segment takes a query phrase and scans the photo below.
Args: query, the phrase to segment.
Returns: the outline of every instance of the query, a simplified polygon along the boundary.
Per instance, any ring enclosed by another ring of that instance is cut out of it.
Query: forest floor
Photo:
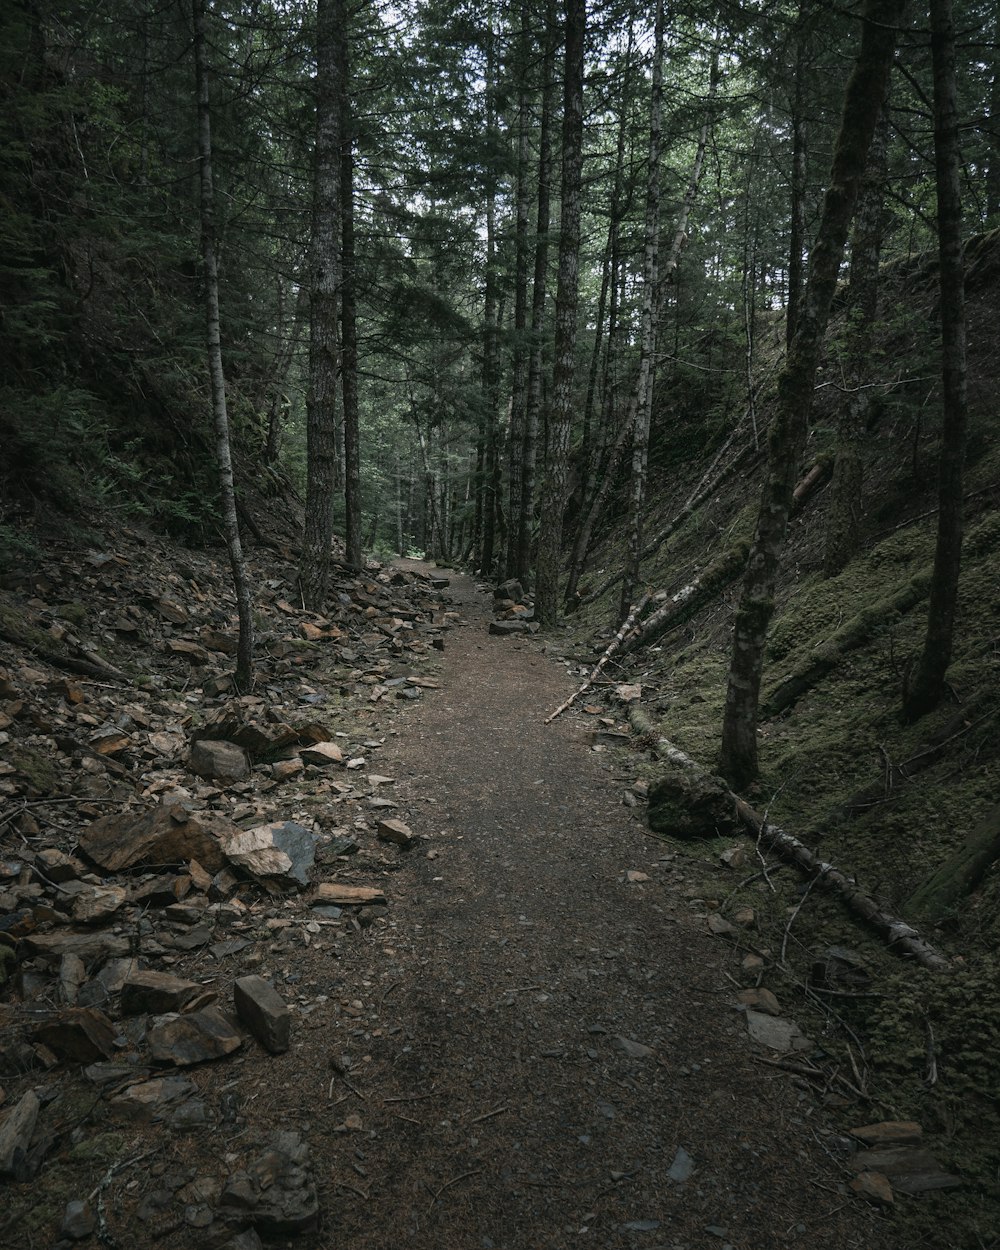
[[[36,1177],[6,1180],[0,1246],[54,1247],[67,1199],[89,1200],[98,1221],[88,1240],[131,1249],[259,1245],[240,1204],[253,1176],[246,1208],[286,1183],[295,1192],[277,1224],[277,1244],[363,1250],[534,1250],[568,1246],[653,1250],[902,1249],[890,1217],[851,1191],[853,1142],[827,1118],[822,1089],[801,1077],[809,1041],[763,1044],[747,1032],[795,1008],[762,998],[774,951],[757,949],[752,917],[713,935],[713,915],[739,873],[682,852],[646,829],[637,754],[594,745],[595,731],[613,730],[585,700],[548,726],[544,719],[574,689],[577,664],[561,657],[559,637],[489,635],[492,601],[473,580],[448,571],[451,627],[422,697],[364,708],[349,737],[373,748],[371,793],[387,794],[418,840],[407,851],[371,841],[340,869],[379,879],[389,904],[321,927],[299,898],[245,898],[235,944],[172,950],[164,928],[152,964],[192,978],[230,1002],[234,977],[253,971],[274,982],[292,1012],[291,1046],[272,1056],[250,1038],[222,1061],[183,1068],[184,1088],[160,1084],[139,1027],[124,1021],[116,1048],[132,1051],[133,1070],[96,1063],[87,1085],[47,1057],[48,1073],[12,1072],[13,1046],[5,1051],[6,1112],[34,1085],[57,1129]],[[313,798],[323,826],[346,819],[339,792],[307,771],[257,796],[288,811]],[[43,997],[0,1005],[7,1040],[52,1008]],[[320,1221],[295,1239],[281,1234],[310,1203],[314,1185]],[[202,788],[207,803],[247,803],[250,782],[234,789]],[[119,1114],[132,1087],[150,1099],[154,1115]],[[198,1114],[175,1114],[171,1100],[194,1091]],[[758,1012],[748,1014],[740,990],[757,990]],[[53,729],[40,706],[30,708],[43,733]],[[421,577],[441,571],[403,563]],[[318,678],[301,664],[294,680]]]
[[[364,1162],[353,1193],[335,1185],[321,1246],[525,1249],[568,1246],[675,1248],[876,1247],[891,1245],[887,1224],[849,1192],[844,1143],[812,1101],[765,1061],[774,1053],[751,1042],[735,996],[739,962],[733,947],[709,936],[703,906],[668,847],[644,830],[639,809],[623,802],[633,783],[620,758],[591,750],[591,718],[572,712],[547,726],[543,720],[571,691],[565,666],[539,640],[488,636],[489,604],[468,578],[453,578],[451,591],[466,624],[449,642],[439,695],[405,711],[386,763],[416,827],[432,832],[434,858],[414,859],[401,880],[391,928],[356,952],[382,1036],[357,1028],[339,1032],[333,1045],[373,1053],[356,1081],[359,1097],[345,1104],[360,1115],[364,1130],[349,1139],[328,1138],[317,1148],[327,1176],[346,1177],[353,1162]],[[322,1099],[321,1054],[295,1079]]]

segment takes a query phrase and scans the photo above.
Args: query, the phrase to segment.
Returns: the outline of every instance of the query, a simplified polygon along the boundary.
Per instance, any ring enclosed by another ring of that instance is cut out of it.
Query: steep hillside
[[[880,397],[871,410],[865,457],[862,551],[838,577],[823,578],[822,555],[828,513],[824,461],[833,452],[838,403],[836,338],[820,385],[806,468],[817,468],[793,521],[764,675],[760,781],[747,797],[771,820],[848,874],[892,912],[913,923],[953,961],[950,974],[932,973],[895,956],[824,890],[821,882],[756,862],[751,848],[717,906],[724,915],[752,904],[757,928],[746,945],[779,962],[787,981],[809,997],[832,1067],[851,1076],[847,1101],[871,1108],[871,1118],[915,1119],[943,1141],[968,1182],[961,1191],[901,1200],[905,1245],[995,1246],[998,1191],[1000,1070],[995,1043],[1000,1021],[1000,827],[996,798],[1000,776],[1000,598],[996,571],[1000,537],[1000,449],[996,446],[996,282],[1000,242],[995,234],[976,241],[969,251],[970,429],[966,486],[967,520],[957,637],[947,702],[915,725],[901,722],[903,683],[923,640],[936,519],[935,463],[939,432],[934,263],[923,257],[888,273],[872,378]],[[718,486],[661,547],[644,570],[649,585],[679,600],[671,629],[604,675],[643,685],[642,701],[661,736],[711,770],[717,755],[740,561],[727,570],[724,555],[752,537],[763,460],[747,423],[713,470]],[[702,482],[722,439],[694,453],[685,430],[663,419],[658,447],[659,493],[647,532],[664,529]],[[617,589],[583,606],[572,628],[581,649],[608,631]],[[823,987],[821,968],[834,947],[852,947],[865,968],[859,984]],[[620,563],[620,539],[612,529],[597,554],[592,587]],[[714,862],[723,843],[685,843],[683,853]],[[828,1084],[821,1100],[838,1107],[846,1092]],[[757,405],[758,424],[767,426],[767,390]],[[656,779],[658,751],[653,748],[645,771]],[[707,594],[689,593],[704,574]]]

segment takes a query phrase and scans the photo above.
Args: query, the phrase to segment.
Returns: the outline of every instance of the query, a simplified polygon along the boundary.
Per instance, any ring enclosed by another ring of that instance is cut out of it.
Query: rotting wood
[[[917,605],[929,593],[930,573],[925,569],[914,576],[901,588],[885,599],[855,615],[825,642],[811,652],[807,661],[779,680],[764,702],[761,714],[763,718],[772,717],[794,705],[797,700],[833,670],[845,655],[867,643],[877,630]]]
[[[552,713],[545,719],[544,724],[550,723],[571,706],[573,702],[591,686],[634,629],[637,622],[652,596],[647,592],[632,609],[591,673],[581,686]]]
[[[111,679],[116,683],[132,685],[132,680],[123,672],[105,660],[94,651],[88,650],[81,646],[76,647],[85,658],[81,659],[69,654],[65,654],[39,646],[23,636],[0,625],[0,639],[18,647],[22,647],[30,651],[33,656],[57,668],[83,676],[106,680]]]
[[[739,823],[755,835],[761,844],[793,863],[820,885],[836,894],[853,913],[880,932],[892,950],[912,957],[922,966],[934,971],[951,971],[951,962],[922,937],[911,925],[885,911],[852,880],[833,865],[821,859],[797,838],[771,823],[743,799],[729,791]],[[683,751],[661,737],[658,744],[663,755],[677,766],[703,774],[707,771]],[[630,721],[639,711],[630,708]]]

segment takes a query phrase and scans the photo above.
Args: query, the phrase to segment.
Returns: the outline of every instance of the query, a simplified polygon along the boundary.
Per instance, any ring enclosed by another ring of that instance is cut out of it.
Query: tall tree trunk
[[[527,317],[530,207],[528,157],[528,94],[526,80],[530,48],[527,5],[521,1],[517,60],[519,79],[515,227],[514,300],[513,347],[508,466],[508,526],[504,568],[507,579],[517,576],[519,525],[522,506],[525,428],[528,396],[528,364]]]
[[[658,285],[658,259],[660,212],[660,177],[664,24],[663,0],[657,0],[655,13],[647,177],[639,367],[635,385],[632,459],[628,507],[628,537],[618,624],[628,618],[639,579],[642,544],[642,511],[645,500],[656,327],[654,315]]]
[[[486,259],[484,279],[484,289],[481,390],[483,441],[484,448],[483,473],[478,485],[482,498],[482,548],[479,563],[485,576],[492,576],[495,561],[497,498],[496,481],[499,464],[497,394],[498,308],[496,242],[496,208],[497,180],[492,162],[487,170],[486,203]],[[486,35],[486,131],[489,139],[494,140],[496,129],[496,75],[493,15],[491,10],[487,17],[489,28]]]
[[[536,616],[543,629],[553,629],[558,622],[563,520],[568,474],[570,436],[574,406],[573,386],[576,370],[577,306],[578,302],[583,120],[584,52],[586,13],[585,0],[565,0],[565,64],[559,264],[556,301],[553,388],[549,412],[548,453],[542,496],[535,599]]]
[[[916,672],[904,698],[904,714],[911,722],[934,708],[944,693],[946,672],[951,660],[963,536],[962,496],[967,417],[966,370],[966,335],[962,233],[961,170],[956,64],[956,37],[952,0],[930,0],[931,38],[934,84],[934,136],[938,213],[939,269],[942,352],[943,427],[940,461],[938,527],[925,642]]]
[[[358,394],[358,359],[354,190],[354,128],[350,89],[350,52],[348,8],[345,0],[335,0],[338,31],[338,67],[337,76],[340,141],[341,281],[341,380],[344,444],[345,538],[347,563],[356,568],[362,567],[362,512]]]
[[[845,93],[844,108],[817,237],[810,257],[810,270],[797,331],[779,380],[776,408],[769,441],[769,464],[755,533],[735,623],[720,755],[720,771],[737,787],[755,779],[758,770],[757,729],[759,692],[767,630],[774,608],[774,594],[796,479],[806,440],[815,375],[850,224],[893,57],[898,26],[906,0],[865,0],[860,51]]]
[[[803,291],[805,234],[805,206],[807,182],[808,133],[805,109],[807,49],[806,4],[800,0],[795,37],[796,55],[792,110],[792,153],[789,257],[786,320],[786,349],[790,348],[797,330]]]
[[[889,130],[888,93],[872,141],[866,173],[860,189],[852,238],[847,317],[846,374],[850,390],[839,412],[837,446],[829,493],[823,567],[824,576],[837,576],[854,556],[859,548],[863,484],[863,463],[861,451],[870,403],[870,391],[862,389],[867,375],[872,330],[877,312]]]
[[[309,386],[307,397],[307,478],[304,539],[300,567],[302,597],[307,609],[322,612],[329,582],[337,453],[336,399],[338,359],[337,324],[337,299],[340,271],[340,241],[338,215],[340,191],[340,161],[338,61],[338,0],[317,0],[316,51],[317,66],[315,90],[316,123],[311,241]]]
[[[526,587],[531,577],[532,534],[535,509],[535,482],[539,423],[542,404],[542,376],[545,353],[544,348],[551,208],[551,144],[556,42],[554,4],[549,0],[546,9],[545,51],[543,61],[543,93],[539,133],[538,186],[528,382],[528,393],[523,443],[521,504],[518,518],[511,517],[511,527],[517,529],[515,575]]]
[[[618,276],[620,265],[620,235],[623,215],[625,154],[628,131],[634,27],[631,21],[629,25],[619,115],[614,178],[609,206],[609,223],[602,270],[602,281],[595,337],[584,408],[584,422],[581,458],[580,508],[571,551],[565,597],[566,610],[571,611],[576,607],[579,580],[582,575],[596,518],[601,512],[595,500],[604,499],[616,474],[625,443],[617,439],[611,461],[600,472],[612,407],[610,382],[618,331]],[[599,431],[593,429],[593,411],[602,356],[604,363],[600,392],[601,399]],[[608,324],[607,341],[602,341],[606,306]]]
[[[196,86],[200,183],[200,235],[205,301],[207,358],[210,382],[223,529],[230,565],[238,611],[239,629],[235,683],[239,691],[246,692],[253,686],[253,625],[251,600],[238,523],[221,341],[218,270],[215,237],[215,212],[210,103],[206,48],[207,38],[204,0],[193,0],[193,44]]]

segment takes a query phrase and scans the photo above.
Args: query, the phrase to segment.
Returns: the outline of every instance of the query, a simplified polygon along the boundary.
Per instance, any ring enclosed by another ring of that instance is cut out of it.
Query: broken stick
[[[627,637],[636,630],[636,623],[650,600],[651,594],[647,593],[631,609],[626,619],[591,673],[581,686],[550,715],[544,720],[545,725],[552,722],[592,685],[606,665],[623,644]]]

